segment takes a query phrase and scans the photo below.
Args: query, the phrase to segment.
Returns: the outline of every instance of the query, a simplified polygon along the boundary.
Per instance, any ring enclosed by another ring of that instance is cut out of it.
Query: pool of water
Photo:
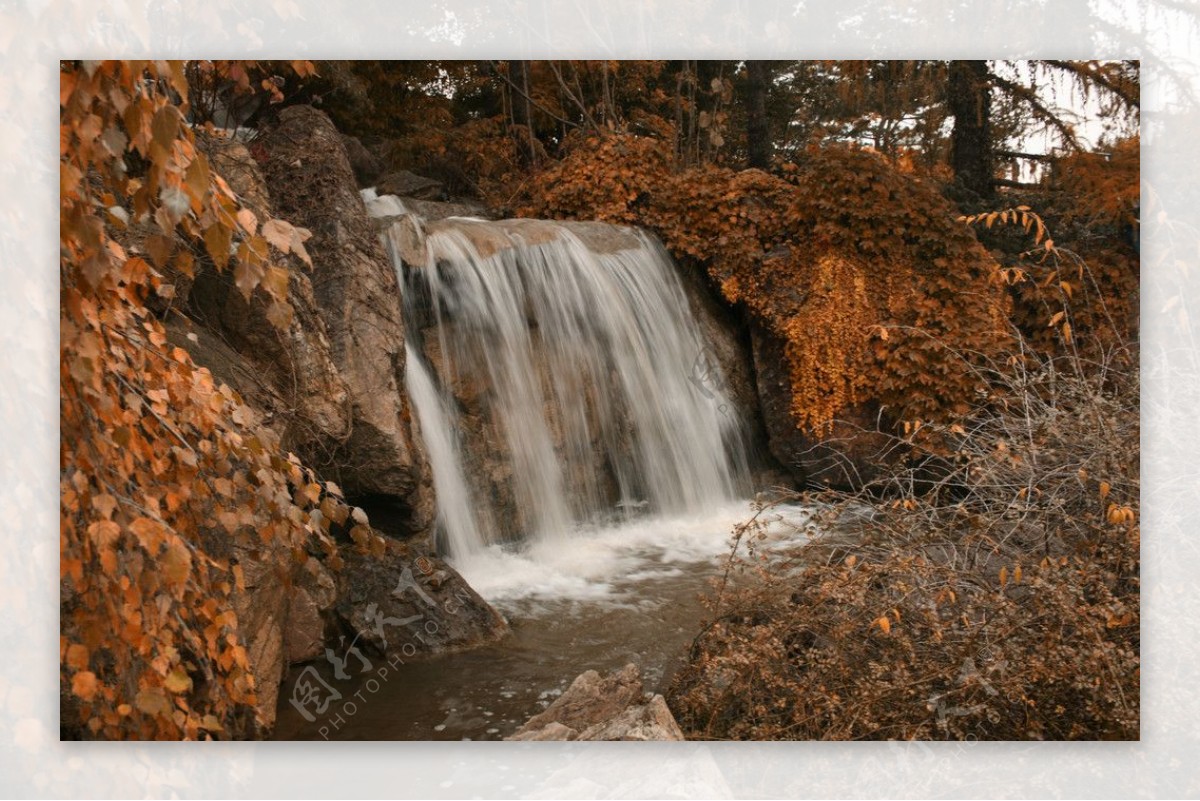
[[[508,619],[512,634],[492,646],[421,660],[396,661],[382,672],[386,660],[374,659],[372,668],[339,680],[329,664],[313,664],[324,681],[343,696],[322,715],[307,721],[289,702],[288,692],[281,693],[275,739],[402,740],[500,740],[555,700],[578,674],[592,668],[604,674],[632,662],[640,668],[646,690],[663,692],[706,616],[701,600],[721,574],[721,560],[729,551],[733,527],[753,514],[748,503],[737,503],[696,516],[648,517],[618,526],[587,529],[520,548],[490,547],[454,563],[467,581]],[[772,509],[767,547],[783,547],[804,539],[809,514],[796,506]],[[304,667],[296,667],[283,687],[287,692]]]

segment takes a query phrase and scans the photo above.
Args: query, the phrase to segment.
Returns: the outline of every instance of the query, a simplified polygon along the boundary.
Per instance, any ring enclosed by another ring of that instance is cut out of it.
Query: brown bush
[[[802,496],[819,508],[824,533],[782,557],[759,548],[772,506],[737,531],[728,575],[710,602],[714,620],[695,641],[686,667],[675,677],[668,701],[690,739],[1137,739],[1139,727],[1139,663],[1138,390],[1136,369],[1121,373],[1068,356],[1041,360],[1020,351],[985,374],[995,391],[975,412],[945,426],[910,431],[903,442],[915,455],[860,493]]]

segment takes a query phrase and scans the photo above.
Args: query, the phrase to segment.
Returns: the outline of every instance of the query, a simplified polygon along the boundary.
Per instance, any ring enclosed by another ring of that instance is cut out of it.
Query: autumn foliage
[[[728,302],[743,305],[756,320],[785,341],[792,383],[793,415],[798,425],[819,433],[846,408],[870,398],[894,409],[893,422],[936,418],[965,411],[979,384],[956,354],[993,353],[1007,344],[1007,301],[997,264],[956,219],[956,211],[930,188],[894,169],[879,156],[850,148],[813,149],[801,162],[784,164],[778,176],[757,170],[736,171],[711,165],[677,169],[662,141],[645,137],[613,135],[589,138],[543,176],[523,214],[589,218],[646,226],[656,230],[674,254],[703,265]]]
[[[345,66],[337,61],[321,76],[307,62],[63,62],[60,71],[61,700],[64,736],[163,739],[255,736],[258,683],[234,603],[246,592],[238,555],[269,551],[340,564],[330,527],[351,517],[338,488],[303,466],[235,393],[169,342],[160,316],[172,302],[175,278],[220,271],[281,330],[290,323],[289,270],[308,263],[308,232],[243,204],[201,146],[217,113],[258,115],[290,97],[325,103],[336,119],[360,119],[360,134],[390,137],[381,150],[390,166],[417,167],[507,213],[641,225],[655,232],[685,269],[698,268],[747,322],[782,342],[794,424],[819,438],[840,417],[869,402],[886,410],[882,426],[909,460],[894,462],[860,495],[822,495],[832,514],[873,507],[877,525],[785,555],[735,557],[739,578],[713,596],[713,617],[673,688],[671,702],[689,736],[707,738],[1125,738],[1136,736],[1138,705],[1138,511],[1136,357],[1138,255],[1125,233],[1137,229],[1138,139],[1119,141],[1108,154],[1076,153],[1053,164],[1054,192],[958,210],[939,192],[935,147],[915,159],[896,141],[884,148],[897,161],[853,144],[789,145],[769,169],[735,169],[744,150],[729,63],[570,61]],[[877,117],[874,89],[820,124],[838,130]],[[823,98],[820,78],[796,75],[798,97]],[[919,138],[937,145],[945,115],[931,119]],[[739,546],[756,543],[763,529],[755,521],[738,532]],[[358,547],[379,546],[356,515]],[[894,72],[865,65],[882,86]]]
[[[174,286],[164,277],[204,268],[228,271],[245,297],[258,292],[278,326],[289,320],[288,271],[276,263],[279,254],[291,252],[305,260],[304,232],[281,220],[258,220],[238,199],[202,153],[187,119],[189,86],[179,62],[70,62],[60,69],[61,291],[61,687],[64,735],[112,738],[188,738],[245,736],[255,732],[256,681],[232,600],[245,587],[235,554],[282,547],[301,559],[309,548],[337,561],[329,525],[349,515],[335,486],[320,482],[291,455],[279,452],[277,439],[227,386],[220,385],[181,348],[171,346],[149,302],[173,296]],[[131,225],[149,233],[127,248],[118,241]]]

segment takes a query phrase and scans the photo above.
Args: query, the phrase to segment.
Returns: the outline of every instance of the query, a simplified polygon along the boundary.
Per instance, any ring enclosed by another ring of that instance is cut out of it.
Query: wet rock
[[[431,474],[404,385],[404,326],[395,272],[368,217],[340,134],[325,114],[309,106],[294,106],[281,111],[277,126],[262,138],[266,159],[263,168],[271,198],[283,218],[312,232],[307,248],[313,260],[312,279],[316,304],[328,335],[333,361],[347,387],[351,411],[350,436],[334,449],[323,474],[337,481],[348,495],[390,496],[405,506],[408,518],[402,527],[385,532],[396,537],[429,537],[435,513]]]
[[[284,635],[286,660],[290,663],[303,662],[316,658],[323,652],[326,639],[326,611],[331,609],[337,598],[337,584],[331,572],[318,560],[310,557],[293,588],[287,616],[287,624]]]
[[[383,172],[383,164],[379,158],[365,147],[357,137],[347,135],[343,135],[342,140],[351,166],[359,186],[364,187],[372,185]]]
[[[427,222],[434,222],[453,217],[459,217],[483,219],[492,219],[491,213],[481,204],[469,201],[444,202],[440,201],[425,200],[408,196],[396,198],[403,206],[407,213],[420,216]],[[388,218],[377,218],[376,227],[383,231],[394,217]]]
[[[691,310],[702,335],[702,341],[697,343],[690,381],[697,392],[710,392],[719,388],[728,399],[731,408],[726,410],[729,416],[740,423],[740,432],[748,460],[747,468],[755,491],[781,486],[789,489],[793,483],[791,476],[780,470],[781,465],[770,447],[753,366],[751,341],[745,324],[723,300],[702,267],[687,259],[677,261],[680,279]]]
[[[637,667],[629,664],[603,678],[594,670],[587,671],[576,678],[568,689],[545,710],[528,721],[508,740],[684,740],[683,735],[661,695],[656,694],[647,699]]]
[[[344,566],[340,572],[334,613],[347,642],[354,641],[378,654],[409,659],[469,648],[497,640],[508,632],[508,627],[503,618],[472,589],[454,569],[426,549],[418,549],[386,539],[383,555],[374,555],[343,549]]]

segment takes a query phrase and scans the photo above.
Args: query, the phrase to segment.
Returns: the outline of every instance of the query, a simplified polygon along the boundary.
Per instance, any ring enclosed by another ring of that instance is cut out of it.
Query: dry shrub
[[[690,739],[1137,739],[1139,723],[1139,665],[1138,388],[1136,368],[1117,373],[1111,365],[1127,363],[1128,353],[1114,354],[1100,365],[1069,355],[1041,358],[1020,352],[984,372],[995,393],[970,414],[952,423],[910,431],[902,443],[915,454],[860,493],[807,495],[799,499],[817,504],[825,533],[782,557],[756,549],[771,513],[768,505],[737,532],[728,577],[710,601],[714,619],[696,641],[670,692],[670,704]]]

